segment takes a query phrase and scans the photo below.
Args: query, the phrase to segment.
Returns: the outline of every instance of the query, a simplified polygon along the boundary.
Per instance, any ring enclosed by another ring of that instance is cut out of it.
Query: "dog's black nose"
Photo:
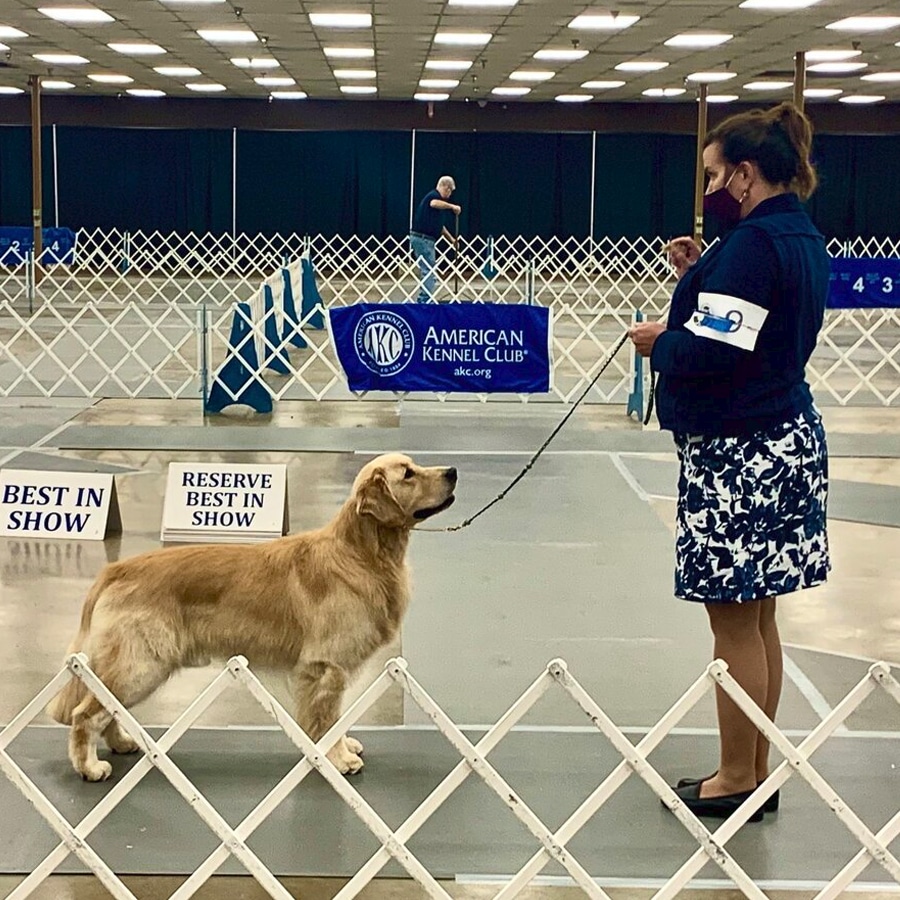
[[[457,482],[458,476],[457,469],[454,467],[450,467],[445,471],[445,476],[447,480],[454,484]]]

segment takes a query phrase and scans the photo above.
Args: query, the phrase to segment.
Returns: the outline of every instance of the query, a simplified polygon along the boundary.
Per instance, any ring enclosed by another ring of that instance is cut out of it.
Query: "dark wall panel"
[[[238,131],[237,176],[237,228],[242,232],[402,236],[409,226],[411,139],[410,132]],[[57,127],[60,226],[171,232],[225,233],[232,227],[232,134],[231,130]],[[585,237],[590,226],[591,135],[587,133],[416,132],[414,199],[418,201],[442,173],[457,180],[462,234]],[[691,230],[695,137],[685,134],[597,134],[594,237],[668,237]],[[807,206],[817,225],[827,237],[898,236],[896,212],[900,203],[900,135],[822,135],[816,137],[814,151],[821,186]],[[0,225],[31,224],[30,130],[22,125],[0,127]],[[44,224],[54,224],[52,128],[43,128]]]
[[[676,135],[598,135],[596,155],[595,212],[594,237],[601,238],[671,237],[692,232],[693,193],[696,140],[688,136]]]
[[[0,225],[13,226],[32,226],[32,176],[30,128],[18,126],[0,127]],[[52,128],[46,127],[41,131],[42,157],[43,220],[45,227],[54,225],[53,171],[52,166]]]
[[[237,162],[237,232],[251,233],[371,235],[403,234],[407,231],[411,135],[394,132],[280,132],[238,131]]]
[[[557,237],[586,237],[589,231],[591,134],[526,134],[423,132],[416,137],[415,202],[419,201],[443,174],[453,175],[458,189],[453,199],[463,207],[459,228],[463,234]]]
[[[231,134],[223,131],[67,128],[58,128],[58,147],[60,224],[70,227],[174,232],[220,233],[231,229]]]

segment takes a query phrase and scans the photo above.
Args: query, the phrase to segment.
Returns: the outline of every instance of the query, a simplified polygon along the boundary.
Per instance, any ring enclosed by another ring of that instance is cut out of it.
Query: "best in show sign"
[[[288,527],[288,511],[286,485],[286,468],[284,464],[269,465],[205,463],[170,463],[168,473],[161,532],[161,541],[217,542],[238,541],[242,542],[267,540],[286,534]]]
[[[0,473],[0,535],[11,537],[45,537],[69,539],[102,540],[109,534],[122,531],[114,480],[112,474],[57,471],[38,471],[3,469]]]

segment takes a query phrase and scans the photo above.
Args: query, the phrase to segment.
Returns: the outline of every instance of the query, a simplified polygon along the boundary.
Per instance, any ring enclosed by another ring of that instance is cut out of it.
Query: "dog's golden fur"
[[[455,468],[421,467],[402,454],[386,454],[365,465],[355,480],[351,495],[328,526],[257,545],[206,545],[157,550],[106,566],[90,590],[82,611],[80,628],[68,652],[85,652],[95,673],[127,707],[141,701],[180,668],[207,664],[212,659],[241,654],[253,665],[290,671],[297,719],[315,741],[336,721],[347,680],[377,649],[390,641],[398,630],[410,596],[405,559],[410,529],[419,521],[452,504],[457,475]],[[48,706],[49,715],[70,727],[69,756],[76,771],[89,781],[105,780],[112,773],[110,764],[97,758],[96,746],[101,733],[113,752],[132,752],[136,746],[78,679],[73,679]],[[342,773],[361,769],[361,744],[346,736],[328,754]]]

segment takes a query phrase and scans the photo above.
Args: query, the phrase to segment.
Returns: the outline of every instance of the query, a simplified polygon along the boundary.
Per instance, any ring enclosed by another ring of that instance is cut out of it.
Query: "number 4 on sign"
[[[865,287],[864,278],[861,276],[856,279],[853,285],[853,290],[857,292],[861,293],[865,291]]]

